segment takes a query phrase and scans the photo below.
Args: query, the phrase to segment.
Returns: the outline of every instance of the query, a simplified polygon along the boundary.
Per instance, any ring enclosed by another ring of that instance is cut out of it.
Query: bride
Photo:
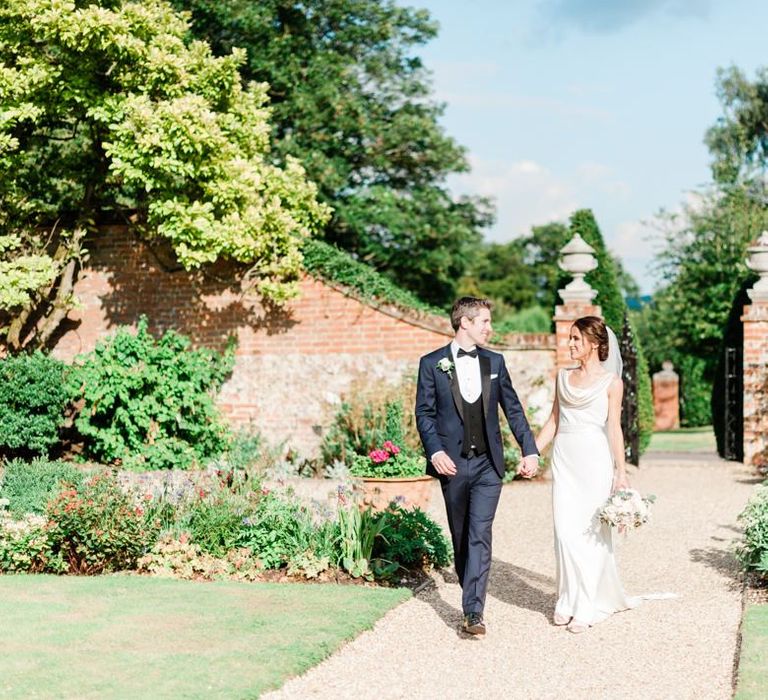
[[[551,414],[535,440],[540,453],[554,437],[552,458],[554,526],[558,597],[554,614],[554,624],[566,626],[570,632],[579,633],[615,612],[636,606],[639,600],[625,596],[619,577],[613,551],[612,530],[597,520],[597,513],[612,492],[629,486],[625,466],[624,441],[620,422],[623,390],[621,357],[615,336],[599,317],[589,316],[576,320],[570,331],[569,343],[570,357],[579,363],[577,368],[559,370],[555,398]]]

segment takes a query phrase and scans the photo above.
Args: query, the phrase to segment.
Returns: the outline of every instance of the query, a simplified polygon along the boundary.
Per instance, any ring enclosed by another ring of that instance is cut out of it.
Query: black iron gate
[[[738,346],[724,348],[723,367],[724,371],[723,398],[723,442],[722,457],[728,460],[743,461],[743,368],[742,349]]]
[[[637,351],[628,318],[625,311],[621,337],[619,342],[623,365],[622,379],[624,384],[624,390],[622,408],[622,429],[624,437],[626,461],[634,465],[639,465],[639,434],[638,401]]]

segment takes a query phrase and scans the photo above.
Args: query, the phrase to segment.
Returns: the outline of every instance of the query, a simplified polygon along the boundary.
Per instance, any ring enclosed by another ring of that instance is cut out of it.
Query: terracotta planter
[[[363,496],[361,506],[364,508],[369,506],[376,510],[385,510],[392,501],[397,501],[403,508],[419,508],[426,512],[431,498],[433,477],[427,475],[417,477],[363,478],[361,487]]]

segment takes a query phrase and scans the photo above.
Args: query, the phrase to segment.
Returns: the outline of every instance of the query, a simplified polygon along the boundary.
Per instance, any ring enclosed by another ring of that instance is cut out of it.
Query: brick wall
[[[203,273],[178,270],[164,250],[138,242],[124,227],[111,227],[100,232],[98,239],[90,242],[91,255],[74,289],[81,307],[71,312],[53,354],[68,361],[78,353],[92,350],[98,339],[121,325],[134,325],[141,314],[147,314],[153,334],[172,328],[190,337],[194,343],[222,350],[231,334],[238,338],[235,369],[219,396],[220,405],[234,425],[252,425],[273,443],[285,441],[306,455],[315,451],[341,397],[357,377],[395,381],[408,371],[415,371],[419,356],[449,342],[453,334],[447,319],[407,314],[390,307],[376,308],[357,299],[346,290],[306,277],[301,282],[301,295],[281,310],[267,309],[232,281],[233,268],[223,264]],[[524,402],[547,412],[551,400],[555,363],[555,337],[548,334],[511,335],[503,349],[515,386]]]
[[[750,466],[761,467],[768,466],[768,302],[756,302],[744,307],[744,313],[742,317],[744,340],[743,353],[744,387],[743,418],[744,418],[743,433],[744,463]]]

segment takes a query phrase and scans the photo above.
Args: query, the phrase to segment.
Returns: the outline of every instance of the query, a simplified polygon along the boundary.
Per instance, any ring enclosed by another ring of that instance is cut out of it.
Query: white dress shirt
[[[458,353],[460,347],[454,339],[451,343],[451,350],[456,370],[457,378],[462,397],[470,404],[474,403],[480,396],[482,391],[481,376],[479,357],[472,357],[465,355],[459,358]],[[477,348],[473,346],[463,349],[468,351]]]

